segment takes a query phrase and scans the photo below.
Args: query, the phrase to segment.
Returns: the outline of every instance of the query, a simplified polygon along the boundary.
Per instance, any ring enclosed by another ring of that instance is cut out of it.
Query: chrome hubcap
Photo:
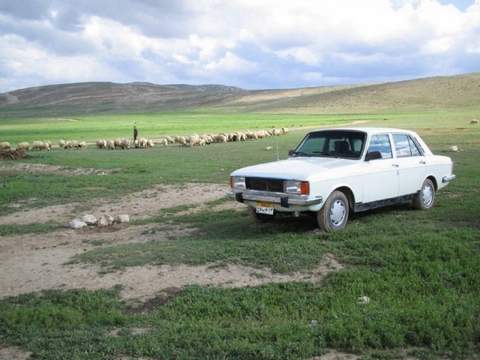
[[[330,219],[331,223],[333,226],[337,226],[341,225],[344,221],[346,216],[346,207],[343,201],[339,200],[335,200],[331,206],[330,211]]]
[[[434,192],[430,184],[425,184],[422,190],[422,197],[423,203],[425,207],[429,207],[432,205],[434,196]]]

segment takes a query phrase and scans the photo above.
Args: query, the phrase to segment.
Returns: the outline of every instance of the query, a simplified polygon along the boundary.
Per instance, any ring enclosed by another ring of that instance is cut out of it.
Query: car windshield
[[[302,142],[292,154],[295,157],[301,156],[316,157],[332,157],[337,158],[360,159],[365,144],[366,134],[360,131],[346,130],[327,130],[323,131],[313,132],[307,135]]]

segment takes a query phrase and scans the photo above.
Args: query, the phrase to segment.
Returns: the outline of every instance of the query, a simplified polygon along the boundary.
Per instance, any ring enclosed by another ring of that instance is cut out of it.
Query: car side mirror
[[[288,156],[294,156],[295,154],[295,150],[289,150],[288,152]]]
[[[365,161],[367,161],[381,159],[383,158],[381,153],[378,151],[371,151],[373,152],[368,152],[365,157]]]

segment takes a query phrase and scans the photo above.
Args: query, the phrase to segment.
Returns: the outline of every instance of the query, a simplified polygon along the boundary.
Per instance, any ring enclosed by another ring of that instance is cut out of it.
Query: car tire
[[[427,178],[423,183],[420,190],[415,196],[412,204],[415,209],[424,210],[430,209],[434,206],[435,202],[435,188],[434,184],[431,180]]]
[[[348,221],[350,209],[348,197],[343,192],[339,191],[334,191],[328,198],[321,210],[317,214],[317,218],[318,226],[326,232],[330,232],[342,230],[346,225]]]
[[[275,211],[273,215],[260,214],[256,213],[256,209],[252,207],[249,207],[249,212],[251,216],[256,222],[261,223],[265,223],[273,221],[275,218]]]

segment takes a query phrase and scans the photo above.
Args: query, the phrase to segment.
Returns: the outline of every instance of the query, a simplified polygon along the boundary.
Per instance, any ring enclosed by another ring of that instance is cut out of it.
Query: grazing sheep
[[[66,141],[62,139],[63,140],[60,140],[58,145],[59,145],[60,148],[65,148],[66,142]]]
[[[22,142],[18,144],[17,143],[16,150],[21,150],[28,151],[30,148],[30,144],[27,142]]]
[[[107,141],[103,139],[96,141],[96,145],[98,149],[105,149],[107,146]]]
[[[289,130],[288,128],[284,127],[281,129],[283,134],[284,135],[288,134]]]
[[[40,150],[38,151],[45,150],[50,150],[50,147],[48,143],[41,141],[33,141],[31,149],[34,150]]]
[[[251,131],[247,131],[246,136],[247,139],[252,140],[257,140],[258,138],[256,133]]]
[[[257,131],[256,134],[257,138],[261,139],[266,137],[269,136],[267,132],[264,130],[259,130],[261,131]]]
[[[228,139],[226,135],[222,134],[218,134],[213,137],[214,142],[217,143],[227,143]]]
[[[175,139],[176,143],[177,143],[181,145],[186,146],[187,144],[187,138],[184,136],[177,136]]]
[[[167,140],[168,144],[174,144],[176,142],[175,139],[169,136],[166,136],[165,139]]]
[[[134,147],[137,148],[145,148],[147,143],[147,140],[145,138],[141,138],[136,140],[133,142]]]
[[[186,138],[188,146],[192,146],[199,145],[201,140],[200,136],[196,134],[193,135]]]
[[[115,145],[113,140],[107,140],[106,143],[106,149],[109,150],[113,150],[115,149]]]
[[[114,140],[114,144],[115,148],[121,148],[121,145],[122,139],[117,138],[117,139]]]
[[[147,148],[151,148],[155,146],[155,144],[153,140],[147,140]]]
[[[81,149],[86,149],[87,147],[87,143],[84,141],[78,143],[78,148]]]
[[[158,139],[157,144],[163,146],[167,146],[168,144],[168,140],[165,138],[163,138],[159,140]],[[149,143],[148,142],[146,139],[147,143]],[[146,148],[147,146],[147,145],[146,143]],[[153,144],[153,141],[152,142]]]
[[[273,129],[271,132],[272,135],[275,136],[279,136],[283,134],[282,130],[278,129]]]
[[[77,140],[73,140],[71,141],[70,142],[70,148],[78,149],[79,147],[79,142]]]
[[[130,140],[126,139],[118,139],[116,140],[114,141],[117,142],[115,145],[116,149],[117,147],[124,150],[130,148]],[[117,146],[117,143],[119,144]],[[118,142],[117,141],[118,140]]]
[[[11,146],[9,142],[0,142],[0,150],[11,150]]]
[[[207,135],[206,141],[208,145],[209,144],[214,143],[214,139],[212,135]]]
[[[449,145],[449,150],[453,152],[458,152],[459,150],[458,146],[454,145],[450,146]]]

